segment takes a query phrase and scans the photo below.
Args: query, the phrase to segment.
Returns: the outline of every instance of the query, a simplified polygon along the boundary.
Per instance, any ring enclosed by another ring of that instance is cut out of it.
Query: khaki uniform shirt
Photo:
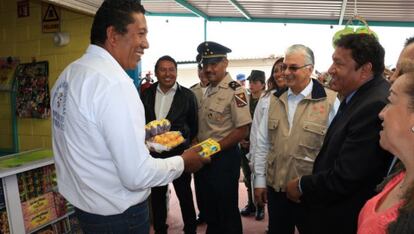
[[[216,87],[209,86],[204,97],[199,106],[199,124],[198,141],[201,142],[208,138],[211,138],[218,141],[224,138],[234,129],[245,125],[251,123],[251,118],[249,110],[249,106],[245,89],[236,82],[234,82],[228,73]]]
[[[198,107],[202,106],[201,105],[201,102],[203,98],[204,94],[203,92],[203,88],[201,87],[200,83],[198,83],[190,87],[190,90],[195,94],[197,101]]]
[[[284,191],[287,182],[300,176],[312,173],[313,163],[320,150],[326,133],[328,128],[330,110],[332,109],[336,98],[336,93],[330,90],[323,88],[319,83],[314,82],[313,90],[317,85],[319,92],[314,92],[314,90],[298,104],[294,117],[291,129],[289,129],[288,112],[288,99],[287,101],[288,92],[280,93],[271,96],[269,109],[268,126],[268,132],[270,145],[270,149],[267,158],[266,183],[277,191]]]

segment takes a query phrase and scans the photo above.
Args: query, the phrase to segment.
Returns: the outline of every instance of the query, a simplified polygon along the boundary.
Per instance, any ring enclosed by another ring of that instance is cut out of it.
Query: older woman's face
[[[380,113],[379,116],[383,121],[382,125],[383,129],[380,133],[380,145],[385,149],[396,155],[402,154],[400,150],[404,148],[408,144],[412,144],[411,140],[412,138],[411,136],[413,133],[411,129],[414,124],[414,112],[408,108],[409,98],[408,94],[404,90],[405,86],[407,82],[407,76],[403,75],[396,80],[390,89],[390,94],[388,98],[389,102],[383,109]]]

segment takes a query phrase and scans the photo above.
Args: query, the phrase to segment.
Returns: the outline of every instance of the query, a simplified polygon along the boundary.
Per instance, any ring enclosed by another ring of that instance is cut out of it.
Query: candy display
[[[5,233],[3,234],[10,233],[9,227],[8,218],[7,214],[6,209],[4,209],[0,211],[0,233]]]
[[[56,179],[56,173],[54,165],[49,165],[51,166],[47,166],[17,174],[18,183],[19,191],[21,202],[24,202],[30,199],[37,197],[46,193],[52,191],[53,188],[57,186]]]
[[[50,165],[17,174],[17,178],[21,203],[22,210],[26,231],[32,230],[57,218],[67,214],[68,210],[72,209],[68,203],[59,193],[55,192],[57,188],[56,175],[56,170],[54,165]],[[49,229],[44,229],[45,233],[48,233]]]

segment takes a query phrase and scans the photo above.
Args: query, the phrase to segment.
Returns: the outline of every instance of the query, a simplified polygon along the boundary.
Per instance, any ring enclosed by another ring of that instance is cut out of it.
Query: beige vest
[[[272,187],[277,191],[284,191],[288,181],[303,175],[311,174],[314,161],[321,148],[328,126],[329,114],[335,101],[336,93],[324,88],[326,95],[322,94],[322,98],[315,98],[311,97],[312,93],[303,99],[298,105],[294,117],[291,129],[289,133],[287,90],[279,98],[274,95],[271,96],[270,100],[268,124],[268,129],[270,148],[267,158],[267,185]]]

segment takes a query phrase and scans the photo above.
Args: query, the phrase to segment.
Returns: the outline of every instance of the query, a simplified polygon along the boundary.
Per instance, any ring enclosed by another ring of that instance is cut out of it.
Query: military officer
[[[238,83],[231,78],[230,74],[226,70],[228,65],[227,54],[232,50],[222,45],[211,41],[207,41],[200,44],[197,49],[198,53],[202,56],[201,60],[202,70],[205,76],[210,82],[199,108],[199,132],[197,136],[199,142],[211,138],[219,142],[221,148],[220,152],[212,156],[211,164],[198,173],[199,178],[203,184],[202,191],[207,196],[203,197],[206,203],[205,208],[207,227],[207,233],[242,233],[242,228],[241,219],[238,207],[238,181],[240,173],[240,151],[238,147],[238,142],[245,138],[248,133],[248,127],[251,122],[248,101],[246,97],[246,90]]]

